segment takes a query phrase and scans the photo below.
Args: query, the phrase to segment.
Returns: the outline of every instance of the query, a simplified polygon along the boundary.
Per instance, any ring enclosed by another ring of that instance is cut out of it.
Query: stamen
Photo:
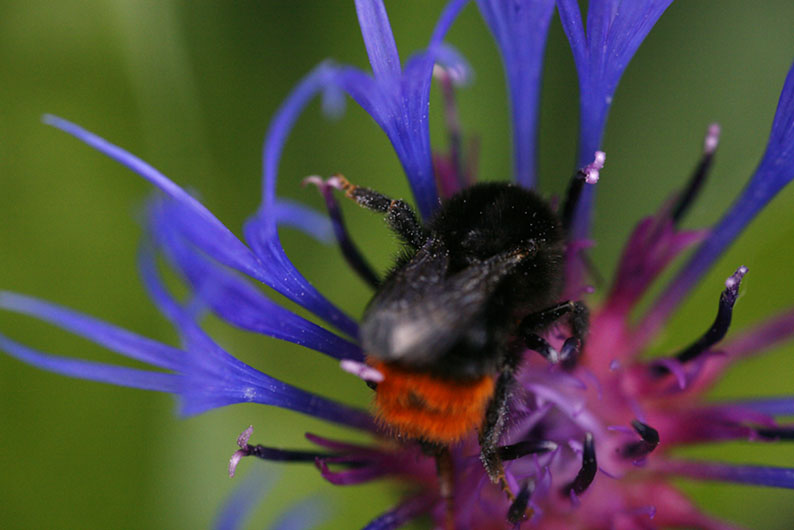
[[[600,177],[600,170],[603,169],[606,155],[604,151],[595,151],[593,162],[589,164],[580,170],[584,177],[585,182],[588,184],[593,184],[597,183]]]
[[[512,524],[516,525],[520,522],[527,519],[531,516],[531,510],[527,511],[529,500],[534,489],[534,482],[528,480],[522,487],[514,500],[509,507],[507,515],[507,520]]]
[[[435,64],[433,71],[434,76],[438,81],[441,86],[444,111],[444,119],[447,131],[449,146],[449,157],[452,161],[453,169],[457,182],[457,189],[464,187],[467,183],[464,175],[462,163],[462,131],[455,98],[454,85],[456,81],[455,75],[460,74]]]
[[[717,123],[712,123],[709,127],[706,136],[704,140],[704,155],[713,155],[717,148],[719,142],[721,131],[720,125]]]
[[[629,443],[619,450],[622,457],[633,460],[638,460],[650,454],[659,444],[660,440],[658,431],[646,424],[636,419],[632,421],[632,426],[636,432],[640,435],[641,441]]]
[[[315,451],[287,450],[266,447],[261,445],[251,446],[248,442],[253,432],[253,426],[250,426],[238,436],[237,445],[241,448],[234,453],[230,459],[228,467],[229,476],[234,477],[238,464],[243,457],[252,456],[265,460],[271,461],[314,462],[319,458],[328,457],[332,455]]]
[[[582,451],[582,465],[577,475],[572,482],[563,489],[563,494],[567,495],[572,494],[575,496],[581,495],[589,486],[593,481],[598,469],[594,444],[594,438],[591,432],[586,433]]]
[[[349,359],[340,360],[340,368],[346,372],[354,375],[369,383],[379,383],[383,381],[385,377],[381,372],[365,363],[363,363]]]
[[[371,287],[376,288],[380,282],[379,277],[358,249],[347,230],[342,214],[341,209],[332,192],[332,188],[342,189],[342,184],[337,176],[324,180],[318,176],[310,176],[303,180],[302,185],[312,184],[317,187],[324,199],[332,224],[335,236],[344,257],[348,264]]]
[[[569,231],[575,210],[583,189],[584,184],[595,184],[600,179],[600,170],[603,169],[605,161],[605,152],[601,151],[596,151],[594,155],[594,159],[592,163],[578,170],[571,179],[564,204],[561,218],[566,231]]]
[[[709,171],[713,161],[714,154],[719,143],[720,131],[720,127],[717,123],[713,123],[709,127],[704,140],[704,144],[702,156],[685,189],[680,195],[672,212],[672,219],[677,225],[687,212],[701,190]]]
[[[768,440],[775,440],[794,441],[794,426],[788,426],[786,427],[762,428],[756,429],[756,434],[762,438]]]
[[[725,282],[725,287],[720,296],[717,315],[712,325],[699,339],[676,355],[675,359],[681,363],[685,363],[693,360],[707,351],[715,344],[724,338],[730,326],[733,308],[738,296],[739,287],[742,279],[748,270],[746,266],[741,266]],[[669,373],[669,368],[661,363],[654,363],[651,368],[654,375],[659,376]]]
[[[525,440],[512,445],[502,446],[497,449],[498,456],[501,461],[508,461],[518,459],[530,454],[539,454],[554,451],[559,445],[552,441],[545,441]]]

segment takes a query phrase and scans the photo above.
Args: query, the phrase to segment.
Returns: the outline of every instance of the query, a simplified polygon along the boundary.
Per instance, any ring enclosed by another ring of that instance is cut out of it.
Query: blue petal
[[[34,317],[85,338],[121,355],[168,370],[178,370],[184,360],[184,352],[177,349],[60,306],[30,297],[8,292],[0,292],[0,308]]]
[[[151,206],[150,230],[170,261],[181,273],[192,289],[218,316],[241,328],[295,343],[324,353],[338,359],[363,359],[360,348],[356,345],[274,303],[249,282],[207,258],[192,248],[173,227],[170,221],[173,217],[167,199]]]
[[[194,319],[195,315],[176,301],[167,291],[158,275],[153,253],[145,247],[140,255],[139,266],[145,286],[151,297],[161,310],[174,324],[181,334],[185,350],[191,354],[182,367],[182,383],[179,393],[182,399],[182,413],[186,415],[198,414],[211,409],[242,402],[252,402],[289,409],[339,424],[362,429],[372,429],[372,422],[368,412],[346,406],[287,384],[252,368],[223,350],[198,325]]]
[[[258,504],[272,488],[276,481],[273,473],[257,472],[249,472],[243,480],[237,482],[231,493],[225,500],[212,526],[217,530],[231,530],[245,528],[246,522]]]
[[[692,461],[682,461],[674,460],[665,464],[666,471],[672,474],[702,480],[712,480],[790,489],[794,488],[794,468],[788,468],[765,466],[748,466]]]
[[[740,195],[686,264],[659,297],[643,323],[643,332],[650,335],[656,331],[669,317],[678,305],[716,260],[773,197],[794,178],[794,63],[788,72],[781,94],[765,153],[754,174]]]
[[[86,130],[66,120],[50,115],[44,116],[44,122],[68,133],[109,157],[127,167],[144,178],[183,205],[185,210],[197,232],[202,234],[201,241],[195,242],[204,246],[209,253],[224,263],[254,277],[260,276],[261,265],[257,263],[256,257],[210,212],[199,202],[153,167],[133,155]]]
[[[374,75],[378,78],[398,78],[401,73],[400,59],[385,8],[381,0],[356,0],[355,5],[362,34]]]
[[[278,275],[273,276],[268,286],[316,314],[349,336],[357,337],[358,327],[355,321],[343,313],[324,298],[295,267],[286,255],[281,245],[272,217],[265,212],[260,212],[245,223],[244,230],[245,238],[263,262],[268,263],[268,268],[273,271],[277,271]]]
[[[19,295],[3,294],[2,307],[39,318],[85,337],[118,353],[156,366],[174,369],[176,374],[149,371],[48,355],[27,347],[0,335],[0,348],[19,360],[45,370],[72,377],[143,389],[174,393],[181,395],[184,414],[194,414],[233,403],[253,402],[285,408],[351,427],[370,430],[373,424],[367,412],[349,407],[292,386],[261,373],[231,356],[210,339],[193,320],[193,314],[181,306],[168,294],[157,275],[153,254],[144,251],[141,255],[141,269],[145,283],[152,297],[166,316],[173,320],[182,335],[185,345],[184,350],[177,350],[75,312]]]
[[[787,416],[794,415],[794,397],[781,397],[779,398],[773,398],[731,402],[721,402],[718,406],[723,406],[730,407],[734,406],[750,410],[771,416]]]
[[[365,526],[363,530],[393,530],[418,517],[429,510],[432,504],[432,500],[425,496],[417,496],[405,501],[393,509],[385,513],[373,520]]]
[[[267,285],[316,314],[348,335],[357,337],[357,325],[351,318],[343,313],[320,294],[297,270],[287,257],[281,246],[277,230],[278,204],[276,197],[276,186],[279,164],[284,144],[297,118],[312,98],[334,82],[337,70],[325,62],[314,69],[294,89],[279,109],[271,122],[265,139],[263,151],[263,200],[258,213],[248,220],[244,229],[246,240],[267,268]]]
[[[449,61],[451,57],[446,48],[441,48],[441,41],[460,10],[468,0],[453,0],[445,8],[434,31],[427,52],[411,59],[401,72],[392,32],[381,0],[357,0],[356,4],[362,31],[373,68],[374,78],[354,68],[344,68],[339,73],[338,82],[351,97],[368,112],[389,138],[408,178],[419,210],[423,217],[428,218],[439,204],[433,168],[429,134],[428,113],[430,87],[433,67],[438,55]]]
[[[40,369],[66,376],[128,387],[164,392],[176,393],[179,387],[179,379],[177,375],[136,369],[50,355],[39,352],[0,335],[0,348],[15,358]]]
[[[63,119],[46,115],[44,121],[70,134],[137,173],[171,197],[179,206],[173,219],[185,237],[219,262],[242,272],[266,284],[354,337],[357,329],[354,322],[319,294],[303,277],[296,273],[290,276],[294,284],[284,281],[284,269],[279,266],[286,260],[290,269],[295,270],[287,259],[275,263],[261,261],[208,210],[194,198],[154,168],[131,154],[84,129]],[[272,220],[274,233],[276,220],[274,215]],[[275,244],[281,253],[280,245],[276,239]]]
[[[600,149],[605,125],[613,96],[623,72],[640,45],[672,0],[591,0],[588,5],[587,35],[584,30],[577,0],[557,0],[558,9],[564,30],[571,46],[579,79],[580,93],[580,129],[579,150],[577,167],[583,167],[591,161],[595,152]],[[591,221],[594,187],[586,187],[581,196],[572,231],[573,239],[586,239]]]
[[[537,170],[537,145],[538,107],[543,56],[549,24],[553,12],[554,0],[519,0],[507,2],[502,0],[477,0],[478,6],[498,45],[506,72],[511,105],[511,114],[513,131],[514,177],[521,185],[531,188],[535,186]]]

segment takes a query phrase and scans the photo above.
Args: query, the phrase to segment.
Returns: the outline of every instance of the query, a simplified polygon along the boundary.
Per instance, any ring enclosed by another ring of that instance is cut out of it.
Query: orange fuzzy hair
[[[395,434],[405,438],[445,444],[451,444],[460,440],[480,427],[483,421],[486,409],[494,391],[495,379],[487,375],[472,381],[459,381],[444,379],[377,361],[370,364],[384,375],[384,380],[378,383],[374,400],[377,422]]]

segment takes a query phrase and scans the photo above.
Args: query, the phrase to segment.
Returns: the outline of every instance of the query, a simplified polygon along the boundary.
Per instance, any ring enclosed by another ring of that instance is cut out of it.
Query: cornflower
[[[794,396],[712,403],[703,396],[733,361],[761,352],[790,337],[794,317],[789,310],[724,342],[746,268],[740,264],[719,289],[716,318],[703,322],[704,334],[690,339],[674,354],[647,359],[654,338],[703,275],[757,213],[794,177],[794,70],[785,81],[766,151],[744,190],[714,227],[702,231],[681,230],[680,223],[704,183],[719,141],[719,126],[708,127],[701,159],[690,181],[653,215],[641,221],[630,237],[604,300],[592,306],[592,325],[581,357],[563,370],[556,361],[565,353],[566,325],[553,328],[532,348],[547,359],[527,353],[518,376],[519,388],[510,401],[500,451],[510,498],[489,482],[478,457],[476,433],[453,447],[454,501],[452,517],[437,484],[435,464],[412,440],[396,443],[377,427],[369,412],[341,404],[263,374],[224,351],[200,326],[198,317],[207,309],[236,326],[311,348],[339,360],[340,366],[375,386],[385,376],[364,362],[356,322],[319,293],[290,262],[280,244],[278,226],[292,225],[321,240],[331,227],[351,268],[377,286],[377,278],[348,235],[333,193],[340,179],[309,178],[320,189],[329,211],[328,219],[277,197],[275,185],[281,151],[296,118],[310,100],[321,92],[332,105],[343,91],[364,108],[387,134],[408,178],[420,216],[429,220],[440,203],[472,183],[475,176],[460,139],[453,99],[455,84],[466,78],[466,62],[442,40],[466,1],[453,0],[443,13],[426,49],[402,65],[383,5],[379,0],[356,0],[356,7],[373,74],[349,67],[323,63],[302,80],[277,113],[265,140],[263,205],[246,225],[244,244],[193,197],[142,160],[70,122],[49,115],[45,120],[133,170],[163,192],[147,208],[147,238],[140,255],[140,268],[148,293],[181,334],[182,348],[174,348],[46,302],[8,292],[0,295],[0,308],[37,317],[160,370],[136,369],[49,356],[0,335],[0,345],[7,353],[33,365],[65,375],[176,394],[187,416],[234,403],[253,402],[286,408],[371,434],[371,444],[356,444],[309,434],[316,451],[278,449],[251,443],[252,428],[244,429],[229,465],[231,475],[246,456],[279,461],[312,461],[329,482],[345,486],[390,477],[405,483],[408,494],[395,509],[373,520],[366,528],[395,528],[427,513],[437,524],[465,528],[497,528],[529,522],[548,528],[730,527],[696,509],[669,481],[675,477],[794,488],[794,469],[685,460],[671,452],[678,446],[728,440],[748,440],[770,443],[791,439],[794,428],[777,420],[794,412]],[[572,223],[567,247],[565,298],[579,298],[589,292],[587,259],[594,194],[583,182],[594,183],[605,162],[601,146],[608,113],[619,79],[640,44],[671,1],[591,1],[585,22],[576,1],[558,0],[555,6],[572,49],[580,86],[580,134],[577,173],[570,186]],[[550,0],[505,2],[480,0],[476,3],[500,50],[507,75],[514,147],[514,180],[522,186],[535,187],[539,83],[545,40],[555,3]],[[434,72],[445,94],[451,150],[443,155],[431,150],[427,109]],[[695,250],[635,323],[636,306],[662,272],[687,249]],[[183,304],[169,292],[155,265],[160,253],[189,285],[192,296]],[[262,283],[306,309],[336,331],[314,323],[268,299],[245,276]]]

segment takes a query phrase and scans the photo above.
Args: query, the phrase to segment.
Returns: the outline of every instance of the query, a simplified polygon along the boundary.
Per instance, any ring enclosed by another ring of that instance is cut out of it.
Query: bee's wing
[[[430,363],[445,353],[465,334],[472,330],[499,282],[526,255],[515,252],[501,254],[482,262],[478,262],[453,275],[448,275],[449,262],[447,252],[436,241],[420,249],[411,261],[389,277],[376,295],[365,313],[361,328],[361,340],[366,352],[382,360],[403,362],[419,366]]]

